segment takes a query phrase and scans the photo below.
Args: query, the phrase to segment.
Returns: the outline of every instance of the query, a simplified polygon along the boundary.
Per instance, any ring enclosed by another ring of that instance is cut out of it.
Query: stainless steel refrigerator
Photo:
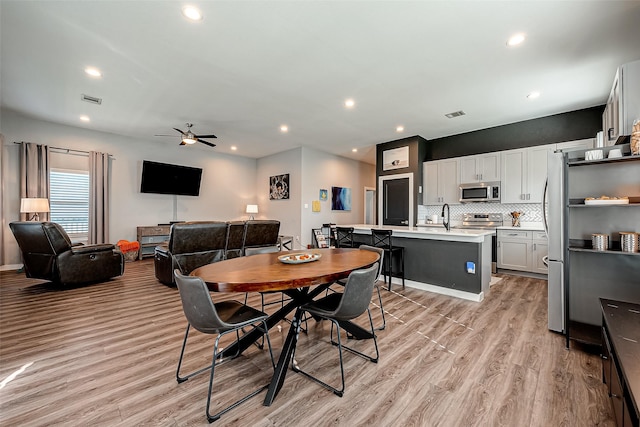
[[[546,261],[548,265],[548,327],[551,331],[565,332],[565,317],[564,313],[565,301],[564,284],[565,264],[565,242],[566,234],[564,224],[564,194],[566,190],[565,179],[564,157],[562,152],[549,152],[547,162],[548,169],[542,208],[545,230],[548,237],[548,257]]]

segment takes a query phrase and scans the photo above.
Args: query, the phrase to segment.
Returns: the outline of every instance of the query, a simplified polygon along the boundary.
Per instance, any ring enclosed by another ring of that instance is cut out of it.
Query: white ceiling
[[[429,139],[605,104],[617,65],[640,58],[640,1],[257,1],[194,1],[205,17],[201,22],[191,23],[181,15],[182,1],[1,1],[1,106],[49,121],[149,140],[178,149],[231,153],[257,158],[303,145],[375,164],[375,144],[418,134]],[[185,130],[185,122],[193,122],[195,133],[216,133],[217,148],[203,146],[176,147],[180,139],[152,135],[173,133],[173,126]],[[527,39],[519,48],[508,48],[505,41],[515,32],[526,32]],[[83,71],[86,66],[96,66],[103,71],[102,79],[89,78]],[[104,99],[99,107],[80,100],[82,93]],[[449,120],[444,114],[463,109],[467,115]],[[525,98],[532,89],[542,92],[537,100]],[[344,99],[354,98],[355,108],[345,109]],[[91,117],[90,124],[78,121],[82,113]],[[287,135],[279,132],[281,123],[290,126]],[[404,125],[405,133],[396,133],[396,125]]]

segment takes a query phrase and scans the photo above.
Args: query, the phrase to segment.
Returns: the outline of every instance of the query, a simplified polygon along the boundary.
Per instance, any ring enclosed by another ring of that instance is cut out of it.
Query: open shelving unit
[[[571,341],[589,345],[601,345],[600,326],[601,318],[598,309],[598,301],[601,297],[640,303],[640,286],[637,279],[640,275],[640,252],[622,252],[618,232],[640,232],[640,155],[631,156],[628,144],[614,147],[622,149],[623,157],[606,158],[609,148],[603,148],[605,158],[596,160],[585,160],[579,157],[565,157],[565,228],[567,244],[565,248],[568,273],[565,277],[565,327],[567,349]],[[611,197],[628,197],[629,204],[585,204],[585,197],[600,197],[602,194]],[[590,237],[594,233],[609,234],[609,250],[594,250]]]

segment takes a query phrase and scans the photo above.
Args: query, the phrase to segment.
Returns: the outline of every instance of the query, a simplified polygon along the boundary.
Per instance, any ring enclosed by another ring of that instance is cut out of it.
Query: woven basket
[[[137,260],[139,251],[137,250],[133,251],[123,252],[124,258],[126,262],[131,262]]]

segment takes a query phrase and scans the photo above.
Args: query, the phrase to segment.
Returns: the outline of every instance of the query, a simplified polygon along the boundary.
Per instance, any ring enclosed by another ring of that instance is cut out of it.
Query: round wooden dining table
[[[270,329],[276,325],[290,313],[295,310],[288,333],[264,401],[264,406],[270,406],[282,387],[296,343],[296,328],[302,317],[301,305],[311,301],[336,281],[346,279],[352,271],[369,267],[379,260],[379,256],[376,252],[351,248],[332,248],[328,249],[314,249],[299,251],[285,251],[234,258],[202,266],[192,271],[189,275],[201,277],[212,292],[272,292],[279,291],[288,295],[291,299],[265,320]],[[223,356],[236,354],[245,350],[263,335],[259,329],[253,329],[223,351]],[[340,326],[357,339],[366,339],[372,337],[370,332],[351,322],[341,321]],[[292,264],[283,262],[278,258],[300,253],[310,254],[318,259],[313,261]]]

